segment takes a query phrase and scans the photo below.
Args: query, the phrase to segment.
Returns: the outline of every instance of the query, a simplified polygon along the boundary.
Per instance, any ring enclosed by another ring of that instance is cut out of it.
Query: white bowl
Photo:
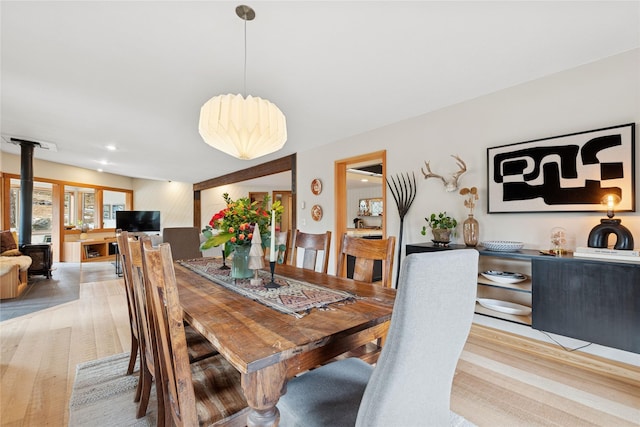
[[[527,279],[527,277],[520,273],[507,272],[491,270],[481,272],[481,275],[490,280],[496,282],[506,284],[512,284],[521,282]]]
[[[491,310],[508,314],[519,315],[527,315],[531,313],[531,308],[523,305],[518,304],[500,300],[492,299],[478,298],[477,301],[480,305]]]
[[[523,248],[524,244],[523,242],[507,241],[502,241],[488,241],[482,242],[482,246],[484,246],[487,250],[494,251],[508,252],[515,251],[519,250]]]

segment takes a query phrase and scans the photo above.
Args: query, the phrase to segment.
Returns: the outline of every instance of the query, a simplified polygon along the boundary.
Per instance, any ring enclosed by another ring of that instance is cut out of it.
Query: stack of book
[[[603,259],[620,260],[632,262],[640,262],[640,250],[624,250],[605,248],[581,247],[577,247],[574,253],[574,257],[596,258]]]

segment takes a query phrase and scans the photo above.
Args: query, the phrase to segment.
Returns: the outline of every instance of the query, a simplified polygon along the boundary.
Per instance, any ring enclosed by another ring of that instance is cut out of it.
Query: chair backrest
[[[368,383],[360,405],[356,425],[361,426],[418,425],[449,425],[451,388],[456,366],[469,332],[474,312],[477,286],[478,252],[472,249],[462,249],[408,255],[403,262],[398,290],[386,342],[376,366]]]
[[[166,243],[161,243],[157,249],[152,247],[149,241],[143,241],[144,270],[146,281],[147,290],[150,297],[150,307],[153,314],[154,325],[158,346],[158,362],[161,368],[161,381],[165,397],[165,409],[170,412],[176,426],[191,426],[198,425],[198,419],[195,394],[192,382],[192,376],[187,349],[187,345],[183,321],[183,314],[179,299],[170,245]]]
[[[154,362],[156,358],[155,349],[155,341],[156,343],[155,331],[152,326],[152,313],[149,309],[149,299],[145,287],[145,278],[143,268],[141,253],[141,241],[133,239],[128,239],[128,244],[125,249],[124,256],[129,259],[129,275],[132,285],[139,332],[139,339],[140,353],[142,356],[142,362],[146,364],[150,373],[155,376],[156,371]]]
[[[373,275],[374,261],[378,260],[382,262],[382,286],[391,288],[393,263],[395,243],[395,237],[391,236],[386,239],[367,239],[349,236],[345,233],[340,241],[339,254],[337,266],[337,276],[346,277],[346,262],[348,255],[353,256],[355,260],[353,279],[368,282],[373,282]]]
[[[202,257],[202,253],[200,250],[200,230],[196,227],[169,227],[163,229],[163,242],[170,243],[172,250],[172,255],[174,260],[181,259],[190,259]]]
[[[303,255],[302,268],[310,270],[315,270],[318,256],[318,251],[322,251],[323,260],[320,271],[327,274],[331,237],[331,231],[321,234],[315,234],[305,233],[295,229],[293,236],[291,261],[291,265],[297,266],[297,258],[298,248],[303,249]]]
[[[286,257],[289,241],[289,230],[277,232],[276,243],[278,248],[277,253],[278,251],[277,259],[278,263],[285,263],[287,258]]]
[[[132,334],[138,339],[139,332],[138,323],[138,315],[135,300],[133,286],[131,279],[132,272],[130,262],[129,239],[127,231],[123,231],[116,233],[116,237],[118,246],[118,255],[120,259],[126,293],[131,330]]]

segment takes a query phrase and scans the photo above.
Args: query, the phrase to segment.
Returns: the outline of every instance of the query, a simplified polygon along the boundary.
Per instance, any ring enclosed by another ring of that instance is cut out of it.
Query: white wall
[[[34,158],[33,166],[34,172],[34,177],[51,179],[64,181],[125,189],[133,189],[133,184],[132,178],[124,176],[100,172],[92,170],[46,161]],[[0,151],[1,160],[0,165],[2,172],[20,175],[20,156]]]
[[[172,227],[188,227],[193,226],[193,185],[189,183],[172,182],[141,179],[133,179],[134,201],[134,210],[156,210],[161,212],[161,228]]]
[[[319,233],[334,228],[334,161],[383,149],[387,150],[387,174],[414,172],[418,183],[418,195],[405,220],[404,244],[429,241],[431,236],[421,236],[420,231],[429,213],[447,210],[461,220],[467,217],[462,198],[457,192],[447,193],[438,179],[425,180],[420,170],[425,161],[430,161],[434,172],[443,174],[456,171],[457,167],[450,155],[458,153],[466,163],[469,171],[459,180],[462,187],[477,186],[480,196],[475,215],[481,226],[480,240],[515,240],[524,242],[527,248],[549,248],[549,231],[556,226],[564,227],[577,245],[585,245],[589,231],[604,215],[599,213],[565,213],[487,214],[486,149],[491,147],[640,121],[640,48],[596,62],[484,96],[312,150],[298,153],[297,178],[298,202],[305,201],[307,208],[317,203],[324,207],[324,216],[320,222],[310,221],[309,208],[298,211],[299,227],[302,231]],[[392,195],[387,192],[387,230],[389,235],[398,235],[399,219]],[[640,241],[640,213],[634,212],[617,215]],[[318,196],[312,195],[309,184],[315,177],[323,181],[323,192]],[[328,272],[335,271],[335,258],[332,254]],[[640,150],[636,150],[636,167],[640,166]],[[639,186],[640,173],[636,173],[636,190]],[[462,243],[462,237],[459,231],[456,243]],[[335,235],[331,251],[336,249]]]

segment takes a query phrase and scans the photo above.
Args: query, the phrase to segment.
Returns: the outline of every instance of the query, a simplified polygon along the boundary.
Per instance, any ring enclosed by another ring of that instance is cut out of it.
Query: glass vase
[[[463,223],[463,236],[465,245],[469,247],[476,247],[478,243],[479,235],[479,225],[478,221],[474,218],[473,214],[469,214],[467,219]]]
[[[231,273],[231,277],[241,279],[248,278],[252,277],[253,273],[248,267],[249,255],[250,249],[250,245],[236,245],[233,253]]]

